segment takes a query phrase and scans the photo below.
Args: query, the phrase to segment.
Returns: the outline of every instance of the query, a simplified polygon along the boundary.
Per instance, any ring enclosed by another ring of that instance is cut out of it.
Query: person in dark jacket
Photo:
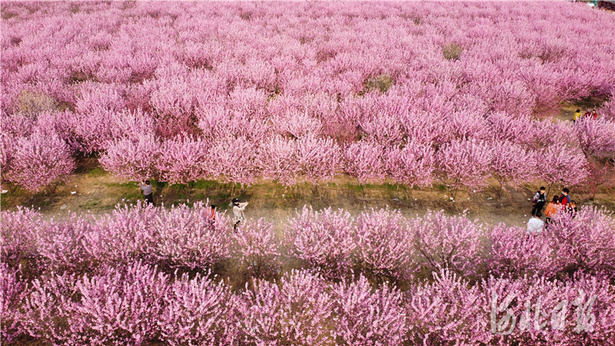
[[[542,211],[543,208],[546,203],[546,198],[545,187],[540,187],[540,190],[536,192],[532,200],[533,202],[533,208],[531,214],[531,215],[535,215],[539,212],[543,212]]]

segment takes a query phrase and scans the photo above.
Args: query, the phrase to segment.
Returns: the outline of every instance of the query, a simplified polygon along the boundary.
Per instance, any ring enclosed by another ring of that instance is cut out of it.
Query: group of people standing
[[[589,107],[584,114],[582,114],[580,109],[577,109],[573,117],[573,122],[575,122],[579,120],[583,117],[583,118],[590,117],[594,119],[596,119],[598,116],[596,109],[594,107],[593,111],[590,111]]]
[[[238,226],[245,218],[244,211],[249,202],[240,202],[238,198],[233,198],[233,199],[228,207],[232,207],[233,212],[233,216],[234,230],[236,231]],[[144,197],[146,204],[154,206],[153,192],[153,188],[149,180],[144,180],[146,181],[141,182],[140,189]],[[217,211],[216,206],[212,204],[209,209],[206,216],[208,220],[212,225],[215,221]]]
[[[570,192],[568,188],[563,188],[560,196],[555,195],[547,206],[544,212],[546,219],[544,223],[542,220],[542,210],[545,206],[546,202],[546,196],[545,187],[540,187],[540,190],[532,197],[533,207],[530,220],[528,221],[527,228],[528,233],[538,233],[551,223],[552,218],[557,214],[561,212],[567,212],[575,215],[578,210],[577,208],[576,201],[572,200],[569,194]]]

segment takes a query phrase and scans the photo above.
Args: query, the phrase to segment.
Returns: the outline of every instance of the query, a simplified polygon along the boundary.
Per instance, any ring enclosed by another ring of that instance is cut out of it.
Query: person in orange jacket
[[[559,197],[557,196],[553,196],[552,202],[549,203],[546,208],[545,211],[546,220],[545,221],[547,225],[551,223],[551,219],[563,208],[559,202]]]

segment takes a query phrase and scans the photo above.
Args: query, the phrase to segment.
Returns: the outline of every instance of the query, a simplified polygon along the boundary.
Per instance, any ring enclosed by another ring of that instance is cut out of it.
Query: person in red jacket
[[[566,205],[571,202],[571,198],[569,195],[569,189],[567,188],[563,188],[562,193],[560,196],[559,200],[562,207],[562,208],[566,208]]]
[[[583,116],[584,118],[586,117],[590,117],[592,114],[589,108],[588,108],[584,114]]]
[[[208,219],[210,223],[214,223],[216,218],[216,206],[212,204],[210,207],[210,210],[208,214],[207,215]]]
[[[598,115],[596,109],[594,109],[592,113],[592,115],[593,119],[597,119]]]

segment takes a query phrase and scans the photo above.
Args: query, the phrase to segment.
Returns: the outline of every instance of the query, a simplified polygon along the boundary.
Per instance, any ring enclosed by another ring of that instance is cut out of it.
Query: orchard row
[[[245,289],[236,292],[215,277],[164,274],[155,267],[135,263],[121,266],[102,266],[97,274],[76,275],[52,273],[28,283],[22,282],[20,272],[0,265],[0,282],[3,294],[1,315],[3,345],[18,345],[25,340],[68,345],[141,345],[158,342],[171,345],[204,344],[230,345],[271,344],[313,345],[362,344],[398,345],[405,344],[507,344],[514,343],[537,344],[605,344],[615,338],[615,295],[607,280],[583,275],[564,283],[547,281],[543,278],[501,279],[490,277],[473,286],[445,269],[436,274],[433,281],[414,285],[404,292],[387,283],[372,286],[363,275],[355,281],[330,282],[308,270],[293,270],[274,283],[258,279]]]
[[[548,185],[577,185],[591,178],[592,184],[600,185],[612,166],[611,158],[615,156],[615,123],[605,119],[584,118],[572,125],[494,115],[489,117],[481,131],[455,137],[447,126],[442,131],[442,136],[449,136],[448,142],[437,143],[438,137],[427,140],[423,137],[436,134],[425,129],[412,136],[400,128],[398,134],[382,129],[356,142],[341,144],[330,138],[304,134],[297,138],[260,132],[259,138],[213,135],[207,138],[189,136],[166,140],[151,134],[142,134],[148,127],[146,118],[131,114],[121,114],[105,122],[110,130],[106,148],[99,160],[103,168],[127,180],[155,179],[173,184],[190,182],[203,179],[250,184],[263,177],[288,186],[304,181],[319,183],[343,174],[357,178],[360,183],[392,182],[412,186],[427,186],[441,182],[454,192],[460,188],[481,189],[496,181],[502,186],[519,184],[538,180]],[[41,114],[36,122],[16,116],[4,120],[2,138],[2,179],[35,192],[66,179],[75,168],[74,156],[80,143],[61,115]],[[231,126],[220,119],[215,123],[221,131],[227,131]],[[254,130],[249,123],[235,129],[241,132]],[[389,135],[399,137],[395,141]]]
[[[354,217],[347,212],[328,209],[318,212],[306,207],[288,220],[281,235],[276,233],[273,224],[263,219],[247,222],[234,231],[231,220],[221,213],[215,222],[210,222],[206,209],[200,202],[191,208],[183,205],[169,209],[137,206],[117,208],[112,214],[101,216],[71,214],[62,220],[46,219],[28,208],[2,214],[2,260],[15,268],[19,263],[28,263],[33,271],[52,269],[56,271],[78,272],[85,269],[92,270],[97,264],[122,265],[141,260],[163,267],[202,271],[235,265],[253,276],[268,278],[277,276],[282,269],[295,265],[319,271],[324,277],[334,280],[346,278],[354,272],[362,272],[383,280],[404,281],[427,277],[440,268],[449,268],[469,279],[491,275],[516,278],[531,275],[559,278],[579,271],[610,276],[615,275],[615,223],[610,215],[592,208],[585,208],[573,215],[563,212],[555,216],[544,232],[530,235],[524,228],[501,225],[487,227],[462,216],[446,216],[441,212],[430,212],[421,218],[411,219],[402,216],[399,211],[381,210],[367,210]]]

